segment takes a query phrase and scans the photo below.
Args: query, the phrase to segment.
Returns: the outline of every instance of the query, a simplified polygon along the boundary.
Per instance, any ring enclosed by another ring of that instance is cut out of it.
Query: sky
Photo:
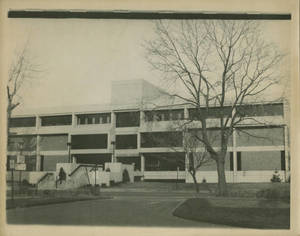
[[[152,69],[145,59],[145,50],[143,46],[146,40],[151,40],[154,36],[153,27],[155,22],[147,20],[117,20],[99,19],[95,20],[81,19],[9,19],[9,60],[13,59],[18,51],[22,49],[28,40],[28,48],[34,62],[38,64],[42,71],[37,80],[23,87],[20,94],[22,98],[22,109],[44,107],[66,106],[110,103],[110,83],[114,80],[121,80],[144,79],[160,87],[162,75]],[[263,21],[265,38],[277,44],[282,51],[288,53],[290,41],[290,21]],[[289,66],[285,65],[284,70],[288,70]]]

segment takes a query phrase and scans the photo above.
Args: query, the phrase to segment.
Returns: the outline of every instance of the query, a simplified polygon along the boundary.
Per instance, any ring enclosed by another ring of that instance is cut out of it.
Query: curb
[[[106,196],[108,197],[91,198],[73,199],[64,199],[66,200],[61,199],[60,201],[46,202],[33,203],[26,205],[26,204],[22,206],[12,206],[6,207],[6,210],[21,208],[28,208],[36,206],[49,205],[58,204],[69,203],[82,201],[95,200],[104,200],[111,199],[114,197],[110,197]]]

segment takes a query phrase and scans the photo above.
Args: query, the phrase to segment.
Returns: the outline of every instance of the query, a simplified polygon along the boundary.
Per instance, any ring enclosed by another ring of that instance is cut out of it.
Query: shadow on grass
[[[218,205],[214,204],[214,200],[208,199],[192,198],[194,199],[189,199],[179,206],[173,213],[173,215],[179,217],[187,219],[218,224],[240,227],[252,228],[265,229],[290,229],[290,208],[282,207],[275,207],[278,205],[273,203],[273,207],[262,207],[261,201],[257,200],[257,207],[242,207],[238,203],[236,207],[232,205],[232,199],[228,199],[231,203],[229,208],[226,204],[226,199],[223,199],[223,206]],[[245,203],[247,202],[247,199],[244,199]]]

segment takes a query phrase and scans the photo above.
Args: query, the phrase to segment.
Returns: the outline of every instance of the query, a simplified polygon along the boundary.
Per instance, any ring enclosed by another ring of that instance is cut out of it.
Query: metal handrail
[[[77,172],[78,169],[82,167],[95,167],[95,165],[93,164],[81,164],[75,168],[69,175],[70,178],[75,172]],[[97,167],[103,167],[103,165],[97,165]]]
[[[37,185],[41,182],[49,175],[53,175],[53,173],[50,173],[49,172],[45,173],[37,182]]]

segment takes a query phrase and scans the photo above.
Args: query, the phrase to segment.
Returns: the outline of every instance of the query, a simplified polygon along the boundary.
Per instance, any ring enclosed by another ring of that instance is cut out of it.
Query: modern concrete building
[[[25,156],[26,172],[39,171],[55,171],[56,163],[73,162],[95,164],[101,164],[112,161],[135,164],[135,175],[140,176],[145,180],[167,180],[178,179],[188,182],[192,182],[192,178],[188,172],[187,155],[182,147],[183,140],[182,132],[169,129],[174,122],[181,122],[193,115],[193,107],[184,103],[176,102],[162,90],[143,80],[132,80],[134,81],[113,82],[111,89],[111,104],[74,107],[61,107],[36,110],[15,113],[11,121],[11,131],[12,135],[9,139],[7,168],[9,169],[10,160],[16,160],[21,151]],[[275,170],[279,171],[280,177],[284,179],[289,168],[287,135],[287,128],[285,120],[285,107],[283,102],[271,103],[248,104],[237,108],[246,116],[254,119],[248,119],[237,126],[230,140],[225,165],[227,182],[269,182]],[[208,182],[218,182],[215,162],[200,168],[197,175],[200,182],[204,177]],[[217,107],[213,107],[209,116],[212,135],[218,129],[216,119],[220,111]],[[175,137],[176,142],[170,140],[170,136]]]

